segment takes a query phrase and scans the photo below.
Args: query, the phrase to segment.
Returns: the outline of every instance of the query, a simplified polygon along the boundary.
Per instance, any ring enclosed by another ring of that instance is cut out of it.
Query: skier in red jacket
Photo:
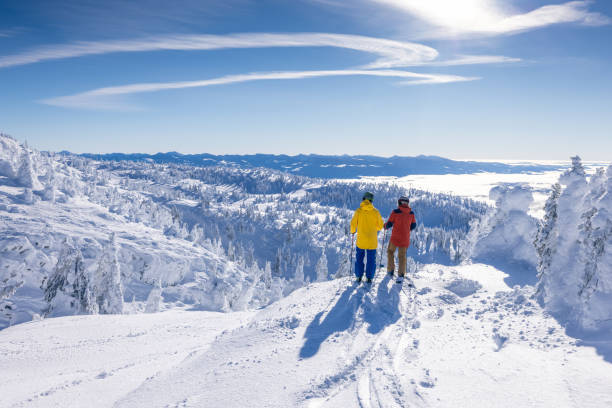
[[[414,213],[409,206],[409,199],[403,196],[398,199],[398,208],[392,211],[384,227],[387,229],[392,228],[392,233],[387,251],[388,260],[387,265],[387,271],[390,275],[394,274],[395,267],[394,256],[396,249],[398,250],[399,266],[397,283],[402,283],[406,272],[407,256],[407,250],[410,244],[410,233],[416,226],[416,221]]]

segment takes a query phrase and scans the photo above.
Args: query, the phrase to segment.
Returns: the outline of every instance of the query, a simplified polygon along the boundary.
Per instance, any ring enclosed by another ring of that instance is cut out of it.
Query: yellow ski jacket
[[[362,249],[376,249],[378,241],[377,238],[377,232],[383,228],[384,222],[379,212],[372,204],[369,200],[363,200],[359,208],[355,212],[351,222],[351,233],[355,233],[357,230],[357,239],[356,246]]]

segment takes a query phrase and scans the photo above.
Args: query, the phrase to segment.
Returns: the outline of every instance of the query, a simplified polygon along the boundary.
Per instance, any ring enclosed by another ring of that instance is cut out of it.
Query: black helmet
[[[405,196],[401,196],[398,200],[398,206],[402,205],[402,203],[405,203],[407,206],[409,203],[409,198]]]
[[[374,198],[374,195],[370,192],[365,192],[362,198],[362,200],[370,200],[368,201],[372,202]]]

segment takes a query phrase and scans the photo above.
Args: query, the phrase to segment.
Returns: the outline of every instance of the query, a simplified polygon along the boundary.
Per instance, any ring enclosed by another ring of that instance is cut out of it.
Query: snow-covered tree
[[[490,198],[496,202],[496,207],[488,212],[479,222],[474,223],[466,240],[465,254],[471,256],[472,259],[485,261],[494,264],[512,264],[535,270],[537,257],[533,244],[537,231],[537,221],[528,214],[529,207],[533,201],[532,191],[527,185],[518,185],[505,185],[494,187],[490,192]]]
[[[266,262],[262,278],[265,286],[267,289],[271,288],[272,282],[272,271],[271,267],[270,262]]]
[[[84,268],[83,257],[78,247],[71,242],[72,240],[68,238],[64,242],[63,247],[52,275],[48,279],[44,288],[44,298],[47,303],[47,307],[44,313],[45,315],[58,316],[69,314],[86,314],[97,313],[98,307],[93,298],[92,291],[89,278]]]
[[[54,203],[56,198],[56,182],[55,173],[52,166],[49,169],[50,174],[48,173],[47,177],[47,181],[45,185],[43,194],[43,198],[47,201]]]
[[[304,257],[299,255],[298,259],[294,278],[295,285],[299,287],[303,285],[305,277],[304,276]]]
[[[588,191],[588,186],[585,172],[578,156],[572,158],[572,168],[563,174],[559,180],[563,189],[557,201],[557,212],[558,220],[555,225],[557,233],[551,238],[550,243],[556,254],[550,258],[548,267],[540,271],[541,278],[538,285],[544,305],[552,312],[558,315],[568,316],[578,302],[578,289],[581,279],[579,270],[583,270],[583,262],[579,257],[580,250],[577,245],[580,235],[579,227],[584,210],[584,198]],[[545,258],[540,261],[549,262]]]
[[[552,191],[545,204],[544,210],[545,212],[543,220],[539,226],[537,235],[534,243],[538,256],[538,277],[537,292],[539,300],[543,302],[548,279],[547,275],[552,258],[555,252],[555,245],[557,238],[558,230],[557,226],[558,216],[558,202],[561,192],[561,187],[559,183],[555,183],[552,187]]]
[[[147,298],[145,309],[145,313],[154,313],[159,312],[160,309],[162,288],[161,287],[161,279],[158,279],[155,285],[150,292]]]
[[[586,198],[590,207],[583,215],[583,223],[579,226],[580,232],[580,257],[584,263],[578,294],[580,298],[580,303],[577,308],[577,322],[583,328],[589,330],[598,330],[606,327],[612,329],[612,166],[609,166],[606,179],[603,175],[603,170],[592,177],[589,183],[590,191]]]
[[[31,153],[28,147],[24,147],[21,159],[17,172],[17,180],[20,185],[27,188],[34,189],[38,189],[41,187],[36,174],[34,170],[32,160]]]
[[[98,266],[95,277],[95,284],[94,288],[95,300],[98,306],[100,314],[119,314],[123,312],[123,290],[122,286],[120,268],[117,256],[118,251],[114,233],[112,233],[109,241],[106,245],[98,262]]]
[[[554,315],[575,327],[586,330],[599,330],[612,327],[612,168],[608,168],[607,175],[601,169],[587,181],[587,176],[578,156],[572,160],[572,168],[561,176],[560,183],[565,188],[559,193],[555,187],[547,205],[547,217],[540,231],[540,240],[535,240],[539,246],[540,270],[538,286],[539,301]]]
[[[283,296],[284,283],[282,279],[279,277],[274,277],[273,281],[272,282],[270,293],[270,302],[274,302],[280,300]]]
[[[317,262],[315,267],[316,281],[320,282],[328,280],[328,265],[326,252],[324,247]]]

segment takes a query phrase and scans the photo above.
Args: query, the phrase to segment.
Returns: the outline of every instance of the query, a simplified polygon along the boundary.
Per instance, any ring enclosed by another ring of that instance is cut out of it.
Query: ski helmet
[[[398,200],[398,206],[401,206],[403,202],[404,203],[407,205],[409,204],[409,198],[405,196],[401,196]]]
[[[365,192],[363,196],[362,200],[369,200],[371,202],[373,201],[374,195],[370,192]]]

